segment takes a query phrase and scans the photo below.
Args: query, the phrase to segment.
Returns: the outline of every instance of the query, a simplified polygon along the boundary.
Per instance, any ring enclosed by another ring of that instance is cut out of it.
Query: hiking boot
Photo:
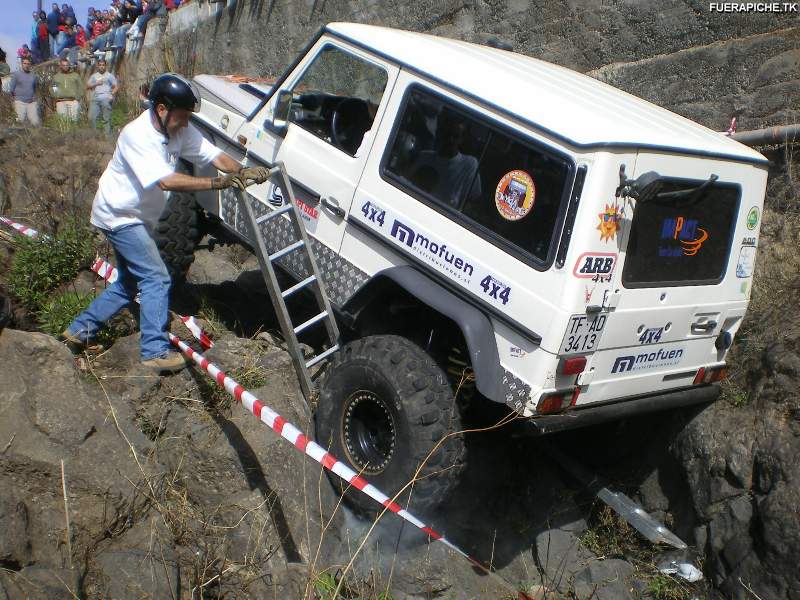
[[[173,351],[168,351],[161,356],[141,361],[141,365],[157,371],[162,371],[175,372],[179,371],[187,366],[187,362],[181,353]]]
[[[61,333],[61,337],[74,352],[81,353],[85,353],[91,355],[96,355],[101,353],[106,349],[100,344],[92,344],[83,340],[72,334],[71,334],[68,329]]]

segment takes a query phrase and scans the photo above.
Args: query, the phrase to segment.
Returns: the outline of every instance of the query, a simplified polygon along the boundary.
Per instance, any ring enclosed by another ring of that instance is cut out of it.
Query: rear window
[[[541,269],[551,262],[554,236],[568,191],[567,183],[572,181],[573,163],[564,156],[519,135],[459,105],[418,87],[413,87],[407,94],[397,127],[383,163],[383,176],[394,185],[436,210],[446,214],[475,233],[520,259]]]
[[[716,284],[721,281],[726,270],[740,199],[740,188],[734,185],[714,184],[696,200],[656,200],[637,204],[633,217],[622,279],[627,288],[667,286]],[[702,185],[703,181],[670,180],[666,179],[661,192],[670,192],[693,189]]]

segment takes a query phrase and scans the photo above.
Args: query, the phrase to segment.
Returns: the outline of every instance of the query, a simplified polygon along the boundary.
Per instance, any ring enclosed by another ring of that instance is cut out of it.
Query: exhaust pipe
[[[794,124],[792,125],[779,126],[747,131],[735,132],[730,134],[731,138],[743,144],[750,146],[755,146],[784,143],[795,143],[800,142],[800,124]]]

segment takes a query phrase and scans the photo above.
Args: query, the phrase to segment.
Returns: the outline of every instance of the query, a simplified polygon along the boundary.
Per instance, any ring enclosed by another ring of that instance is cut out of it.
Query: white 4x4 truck
[[[410,32],[356,24],[332,24],[322,29],[273,87],[260,87],[209,76],[197,77],[204,101],[194,123],[216,144],[249,165],[285,165],[338,323],[343,343],[322,380],[315,417],[319,442],[390,495],[402,488],[423,464],[411,497],[416,510],[432,507],[453,484],[463,463],[463,438],[446,433],[461,429],[455,396],[465,371],[474,375],[472,401],[503,403],[544,433],[712,400],[724,375],[725,357],[748,306],[767,172],[764,156],[716,132],[583,75],[512,52]],[[234,193],[224,192],[177,199],[164,216],[161,231],[185,242],[168,257],[178,269],[187,267],[198,231],[195,210],[202,217],[203,229],[251,246],[244,210]],[[283,205],[280,188],[268,183],[249,188],[245,198],[260,215]],[[271,249],[285,248],[288,223],[282,216],[263,223],[262,234]],[[296,280],[308,276],[290,255],[279,264]],[[351,505],[370,512],[371,500],[352,495]],[[188,234],[180,234],[175,223],[189,224]]]

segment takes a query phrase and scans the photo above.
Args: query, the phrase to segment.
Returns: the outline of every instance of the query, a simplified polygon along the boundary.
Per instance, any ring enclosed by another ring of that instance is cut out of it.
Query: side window
[[[518,137],[484,118],[453,103],[415,87],[408,93],[399,123],[384,163],[384,175],[394,184],[437,209],[455,213],[466,227],[509,248],[512,252],[544,263],[549,255],[572,164],[565,158]]]
[[[329,44],[320,51],[293,87],[293,108],[291,112],[290,121],[338,148],[351,155],[355,155],[372,124],[387,82],[387,73],[380,67]]]

